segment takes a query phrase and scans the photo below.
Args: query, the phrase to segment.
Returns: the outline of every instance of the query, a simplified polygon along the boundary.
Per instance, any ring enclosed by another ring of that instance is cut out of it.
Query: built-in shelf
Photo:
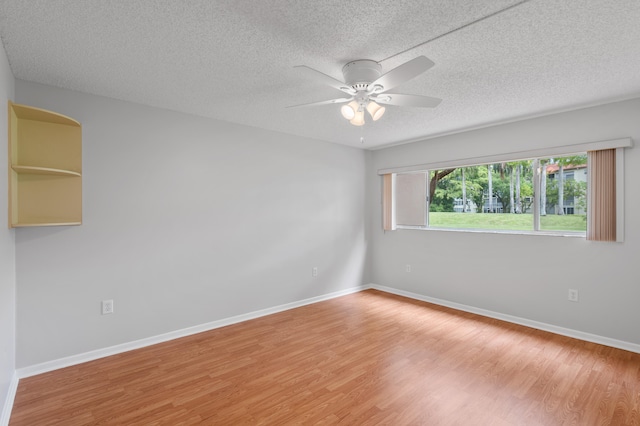
[[[9,102],[9,226],[14,227],[80,225],[82,221],[82,140],[80,123],[73,119],[57,113],[41,109]]]

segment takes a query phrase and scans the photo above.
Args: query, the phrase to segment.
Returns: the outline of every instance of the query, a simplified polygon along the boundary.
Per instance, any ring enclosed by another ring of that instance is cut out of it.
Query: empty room
[[[0,425],[319,425],[640,425],[640,198],[636,187],[640,171],[640,2],[633,0],[326,1],[0,0],[0,133],[5,144],[0,153],[0,213],[6,225],[0,229]]]

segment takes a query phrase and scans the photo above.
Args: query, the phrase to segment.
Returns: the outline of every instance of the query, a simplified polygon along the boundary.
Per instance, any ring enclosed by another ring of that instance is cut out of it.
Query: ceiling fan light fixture
[[[303,65],[295,67],[313,73],[316,79],[349,95],[349,97],[340,98],[300,105],[298,107],[321,105],[336,103],[342,104],[340,110],[343,117],[355,126],[363,126],[365,122],[365,108],[374,122],[378,120],[384,115],[386,108],[380,104],[429,108],[434,108],[443,100],[427,96],[404,94],[389,94],[388,91],[416,77],[434,66],[434,62],[423,56],[419,56],[383,74],[380,63],[372,60],[363,59],[349,62],[342,68],[344,80],[341,81],[321,72]]]
[[[361,126],[365,124],[364,115],[364,111],[356,111],[354,118],[350,120],[350,123],[355,126]]]
[[[359,104],[354,100],[347,104],[348,105],[343,105],[341,108],[341,113],[344,118],[348,120],[352,120],[355,117],[359,107]]]
[[[366,108],[369,113],[374,121],[376,121],[381,118],[384,113],[386,109],[382,106],[373,101],[369,101]]]

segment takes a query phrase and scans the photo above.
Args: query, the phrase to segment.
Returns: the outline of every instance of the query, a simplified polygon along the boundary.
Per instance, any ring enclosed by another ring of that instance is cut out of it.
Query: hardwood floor
[[[370,290],[339,298],[20,380],[10,425],[180,425],[185,424],[228,425],[246,424],[449,425],[640,425],[640,354],[585,342],[389,294]]]

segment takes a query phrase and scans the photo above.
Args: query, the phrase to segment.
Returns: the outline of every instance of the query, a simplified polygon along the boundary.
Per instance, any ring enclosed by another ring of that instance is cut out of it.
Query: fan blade
[[[376,91],[379,93],[389,90],[413,78],[426,71],[435,65],[435,63],[424,56],[419,56],[393,69],[380,77],[369,85],[369,87],[382,86],[382,90]]]
[[[356,92],[355,90],[346,84],[332,77],[321,72],[306,66],[303,65],[293,66],[301,70],[307,75],[321,82],[337,89],[341,91],[350,95],[354,95]]]
[[[426,96],[416,95],[384,93],[370,98],[381,104],[384,104],[400,106],[421,107],[433,108],[439,105],[442,99]]]
[[[340,98],[323,101],[315,102],[311,103],[288,106],[285,108],[290,108],[307,107],[323,105],[330,104],[345,103],[355,99],[352,97],[349,98]]]

